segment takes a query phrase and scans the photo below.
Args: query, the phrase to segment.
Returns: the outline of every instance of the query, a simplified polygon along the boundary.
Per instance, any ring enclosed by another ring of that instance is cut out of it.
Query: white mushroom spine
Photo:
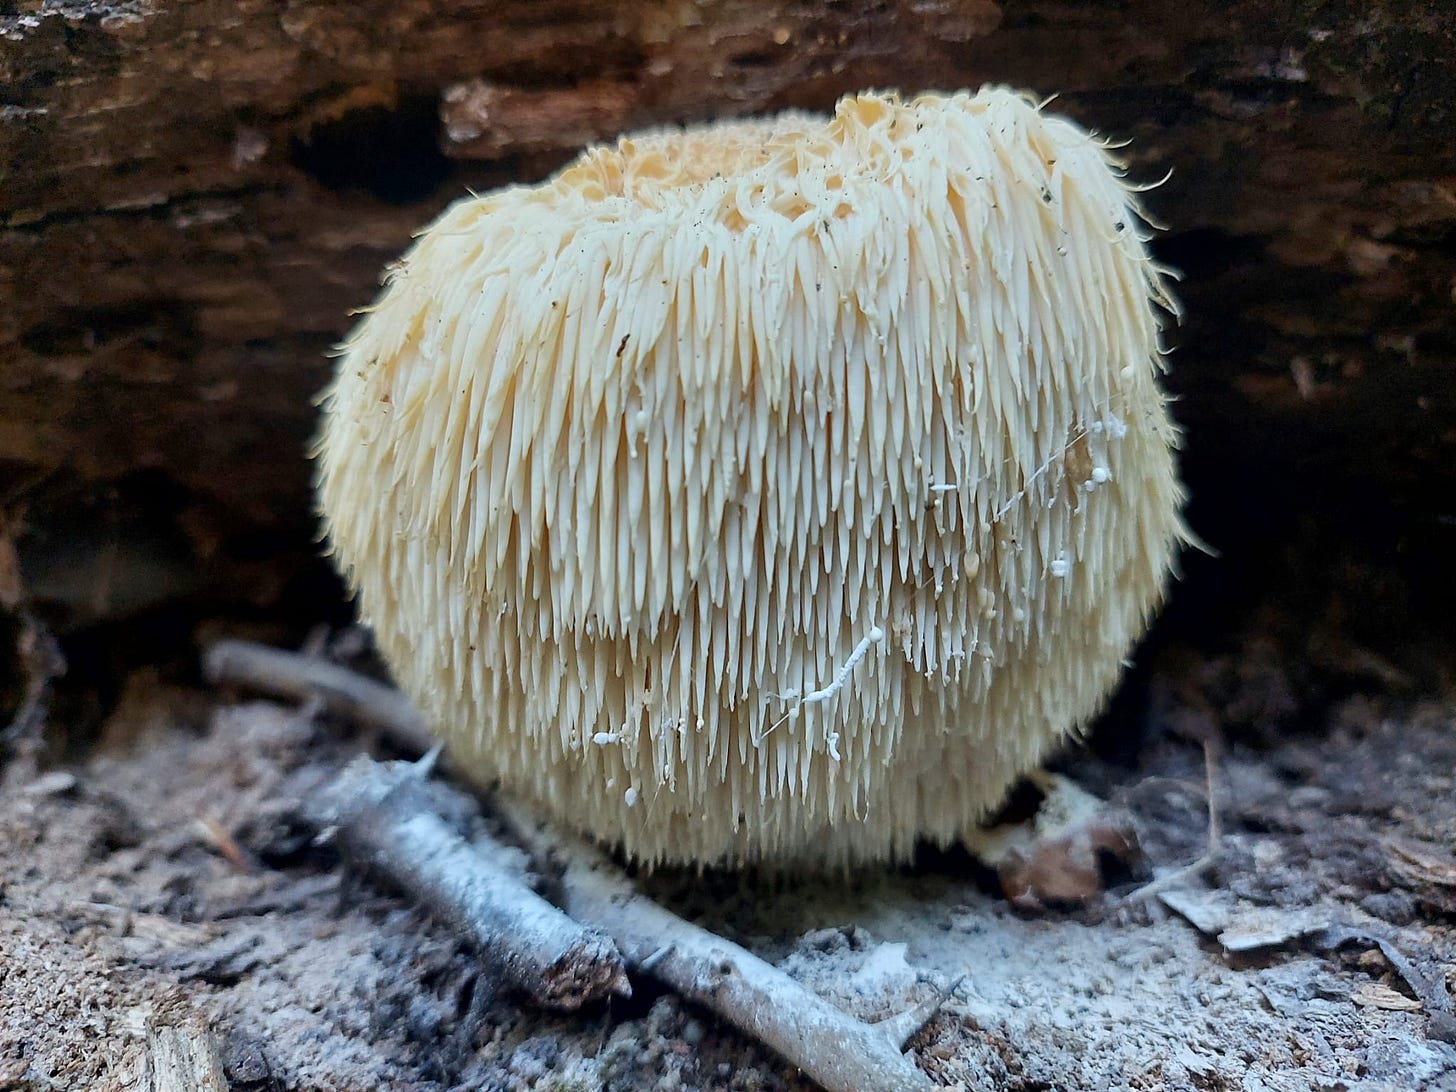
[[[319,496],[331,543],[400,682],[483,780],[499,779],[568,822],[648,860],[812,860],[829,864],[907,855],[918,837],[947,842],[996,807],[1010,782],[1098,711],[1161,595],[1182,533],[1173,430],[1160,389],[1159,309],[1173,306],[1144,242],[1138,205],[1100,141],[1014,92],[992,88],[975,94],[847,97],[830,119],[801,114],[636,135],[587,152],[550,182],[457,202],[414,244],[344,348],[319,444]]]

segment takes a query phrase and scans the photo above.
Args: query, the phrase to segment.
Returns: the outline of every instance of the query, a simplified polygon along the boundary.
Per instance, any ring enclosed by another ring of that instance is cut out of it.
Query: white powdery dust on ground
[[[285,1089],[382,1087],[440,1090],[801,1092],[810,1086],[761,1048],[668,994],[644,1006],[551,1016],[490,985],[492,977],[450,934],[385,886],[355,877],[309,847],[286,819],[287,772],[307,761],[339,765],[356,746],[270,702],[222,708],[206,720],[191,698],[186,718],[163,702],[108,724],[110,745],[69,771],[0,770],[0,873],[6,877],[0,931],[20,943],[0,946],[0,976],[16,988],[0,992],[0,1081],[35,1087],[133,1064],[142,1045],[138,1021],[164,1002],[168,1020],[213,1022],[224,1063]],[[867,1021],[891,1016],[965,976],[955,1002],[912,1042],[919,1062],[945,1084],[1019,1092],[1137,1090],[1456,1092],[1456,1048],[1427,1038],[1425,1015],[1359,1004],[1377,986],[1396,1002],[1403,985],[1367,944],[1337,959],[1292,939],[1253,956],[1229,957],[1186,920],[1159,909],[1019,916],[953,864],[935,871],[869,874],[819,883],[664,870],[639,882],[673,909],[744,944]],[[1456,833],[1448,776],[1456,760],[1456,714],[1434,703],[1423,717],[1389,716],[1370,703],[1335,713],[1328,736],[1289,743],[1302,757],[1304,786],[1293,794],[1274,771],[1294,754],[1232,753],[1222,764],[1229,812],[1218,897],[1294,921],[1315,904],[1358,915],[1434,978],[1456,967],[1451,915],[1428,910],[1443,891],[1400,888],[1381,871],[1386,837],[1397,833],[1445,846]],[[1201,837],[1197,749],[1181,745],[1112,785],[1145,786],[1140,835],[1164,867],[1197,854]],[[238,841],[242,867],[223,856],[198,819],[209,818]],[[54,999],[50,1021],[38,1034],[36,998]]]
[[[843,1006],[871,1020],[890,1016],[965,975],[964,983],[927,1044],[949,1053],[940,1075],[995,1087],[1077,1089],[1219,1089],[1282,1092],[1328,1087],[1378,1092],[1417,1088],[1456,1088],[1456,1048],[1423,1040],[1419,1015],[1358,1007],[1348,999],[1362,975],[1339,971],[1319,957],[1281,950],[1263,969],[1235,969],[1208,950],[1192,926],[1170,915],[1146,924],[1083,924],[1062,919],[1020,919],[987,896],[964,897],[953,889],[931,899],[888,883],[871,898],[850,907],[860,928],[850,936],[809,933],[783,963],[794,975]]]

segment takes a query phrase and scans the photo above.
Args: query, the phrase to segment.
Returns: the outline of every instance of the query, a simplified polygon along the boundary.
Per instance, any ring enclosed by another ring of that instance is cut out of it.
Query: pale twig
[[[388,876],[459,932],[471,938],[484,955],[498,964],[505,976],[543,1005],[570,1011],[611,994],[630,995],[622,958],[610,939],[598,929],[579,924],[529,888],[520,872],[510,867],[507,847],[468,843],[438,815],[419,768],[409,763],[380,763],[361,756],[308,798],[303,813],[313,826],[333,831],[347,852]]]
[[[741,947],[685,921],[641,895],[604,854],[580,840],[549,830],[516,809],[505,810],[535,860],[559,862],[564,868],[560,883],[569,922],[595,926],[615,942],[629,964],[710,1010],[795,1065],[830,1092],[923,1092],[936,1086],[900,1051],[905,1041],[934,1016],[944,1002],[944,995],[875,1026],[855,1019]],[[459,870],[477,875],[483,885],[500,885],[502,873],[519,885],[518,877],[480,860],[481,842],[468,846],[435,815],[419,789],[397,793],[378,782],[364,791],[380,765],[360,758],[331,785],[326,799],[314,798],[314,820],[338,826],[342,837],[358,840],[367,857],[432,906],[439,897],[431,887],[466,885]],[[214,647],[208,654],[209,677],[295,698],[320,693],[340,714],[355,715],[367,708],[370,723],[396,742],[409,743],[421,721],[401,695],[391,702],[360,699],[379,686],[331,664],[231,640]],[[449,859],[451,870],[424,883],[413,871]],[[421,852],[421,835],[427,843],[454,839],[450,853]],[[491,946],[517,947],[510,934],[491,928]],[[392,845],[383,863],[376,848],[381,830]],[[408,781],[419,784],[418,770],[406,766]],[[380,794],[388,797],[386,814],[380,814]],[[459,907],[441,915],[458,921]]]
[[[553,859],[561,868],[560,884],[565,908],[575,919],[601,927],[614,940],[630,964],[662,982],[682,996],[705,1007],[798,1067],[828,1092],[922,1092],[936,1085],[900,1051],[904,1041],[936,1014],[945,997],[875,1026],[854,1018],[744,948],[680,918],[640,894],[602,852],[577,839],[566,837],[508,806],[509,815],[535,857]]]
[[[436,744],[427,722],[400,691],[315,656],[290,652],[247,641],[224,639],[213,644],[204,655],[204,672],[212,684],[242,686],[275,696],[301,702],[320,697],[331,711],[359,724],[380,731],[397,744],[420,754]]]
[[[66,662],[59,644],[46,628],[23,606],[15,610],[20,625],[15,648],[25,683],[22,699],[9,724],[0,729],[0,742],[17,742],[36,732],[45,722],[54,681],[65,674]],[[0,610],[6,605],[0,602]]]
[[[937,1015],[951,997],[957,992],[964,981],[964,975],[957,978],[947,987],[938,991],[931,997],[910,1009],[872,1025],[874,1029],[881,1032],[902,1051],[907,1042]]]
[[[1221,810],[1216,793],[1218,761],[1217,747],[1214,738],[1205,738],[1203,742],[1205,765],[1205,784],[1207,815],[1207,840],[1204,854],[1190,864],[1178,868],[1145,884],[1124,896],[1123,903],[1143,901],[1181,884],[1185,881],[1202,875],[1217,862],[1222,846],[1222,825]]]

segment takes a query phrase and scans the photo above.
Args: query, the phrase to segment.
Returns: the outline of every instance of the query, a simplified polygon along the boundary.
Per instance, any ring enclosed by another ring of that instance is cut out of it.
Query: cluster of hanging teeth
[[[906,855],[918,836],[948,841],[996,806],[1010,781],[1099,708],[1157,603],[1181,533],[1172,431],[1159,390],[1158,305],[1171,306],[1138,229],[1139,207],[1095,138],[1006,90],[971,95],[845,98],[830,119],[801,114],[638,135],[587,152],[547,184],[503,190],[452,206],[396,267],[381,298],[348,341],[327,398],[318,483],[330,538],[398,679],[477,774],[531,797],[559,818],[650,860],[810,859],[833,862]]]

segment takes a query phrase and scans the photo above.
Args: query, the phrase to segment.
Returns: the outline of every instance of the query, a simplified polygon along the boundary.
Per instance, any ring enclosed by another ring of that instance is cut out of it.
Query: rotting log
[[[549,174],[580,143],[635,126],[801,106],[826,109],[840,93],[869,85],[917,89],[1005,82],[1060,96],[1055,107],[1121,140],[1136,179],[1170,177],[1147,201],[1169,227],[1159,253],[1182,271],[1186,311],[1171,378],[1187,433],[1195,527],[1235,562],[1289,542],[1313,556],[1342,533],[1398,563],[1436,566],[1456,543],[1456,7],[1408,0],[1257,0],[1197,4],[947,0],[602,0],[409,1],[21,0],[0,14],[0,304],[0,508],[16,523],[27,586],[53,626],[120,617],[179,596],[276,605],[314,558],[305,450],[330,348],[416,228],[465,191]]]

